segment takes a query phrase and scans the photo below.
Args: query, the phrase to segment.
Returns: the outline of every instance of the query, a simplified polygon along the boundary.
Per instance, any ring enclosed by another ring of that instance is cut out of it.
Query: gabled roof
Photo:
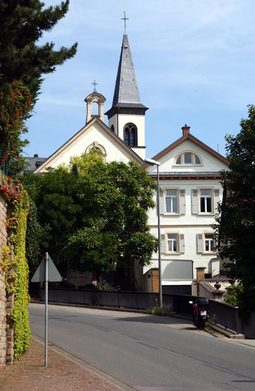
[[[33,172],[44,163],[47,159],[48,158],[40,157],[37,155],[32,156],[34,157],[27,157],[25,158],[26,162],[25,170],[23,171],[28,172]]]
[[[185,141],[188,140],[192,142],[199,147],[222,162],[227,165],[229,165],[229,161],[223,156],[205,144],[188,132],[160,152],[152,158],[155,160],[159,160],[164,156],[170,152]]]
[[[83,127],[66,142],[52,154],[33,172],[38,173],[49,167],[50,167],[50,163],[62,152],[70,145],[76,141],[80,136],[88,131],[93,124],[98,123],[103,132],[105,132],[108,136],[114,140],[116,144],[130,156],[130,160],[134,161],[141,166],[143,164],[143,160],[131,149],[108,127],[101,121],[99,117],[94,117]]]

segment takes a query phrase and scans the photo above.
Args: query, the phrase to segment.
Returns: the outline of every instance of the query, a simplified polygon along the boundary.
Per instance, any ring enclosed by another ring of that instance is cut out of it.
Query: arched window
[[[97,101],[93,101],[92,104],[92,117],[99,117],[99,105]]]
[[[185,165],[200,165],[201,163],[200,158],[195,154],[191,152],[185,152],[181,154],[180,154],[176,160],[176,164]]]
[[[85,151],[85,153],[94,152],[103,157],[106,157],[106,151],[104,147],[96,141],[95,141],[87,147]]]
[[[111,125],[111,129],[114,134],[115,129],[114,131],[114,125]]]
[[[137,127],[133,123],[129,123],[125,125],[124,130],[124,140],[125,144],[131,147],[133,147],[137,146]]]

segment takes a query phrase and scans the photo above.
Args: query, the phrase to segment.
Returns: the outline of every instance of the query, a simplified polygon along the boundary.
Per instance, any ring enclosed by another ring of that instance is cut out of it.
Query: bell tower
[[[105,113],[108,117],[109,125],[113,132],[118,136],[143,159],[145,158],[145,113],[148,108],[141,103],[132,57],[127,34],[125,30],[127,17],[124,11],[124,31],[119,62],[112,105],[112,107]]]
[[[94,85],[94,91],[85,98],[84,100],[86,103],[86,123],[88,123],[92,118],[97,117],[104,122],[104,103],[106,99],[104,96],[96,91],[96,84],[95,80],[92,84]]]

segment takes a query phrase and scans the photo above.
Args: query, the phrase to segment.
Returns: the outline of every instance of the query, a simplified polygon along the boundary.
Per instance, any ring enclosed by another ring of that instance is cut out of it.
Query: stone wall
[[[4,365],[6,362],[7,345],[6,322],[6,301],[5,280],[4,271],[2,266],[0,263],[0,366]],[[0,194],[0,256],[1,254],[1,250],[3,245],[7,244],[7,231],[6,227],[7,211],[7,204]]]

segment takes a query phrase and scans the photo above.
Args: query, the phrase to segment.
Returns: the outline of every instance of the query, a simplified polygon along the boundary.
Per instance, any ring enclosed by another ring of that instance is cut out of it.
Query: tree
[[[255,192],[255,106],[249,106],[248,111],[248,118],[240,121],[241,130],[237,136],[227,136],[227,157],[229,161],[229,171],[224,172],[224,197],[220,209],[221,213],[219,231],[220,256],[228,261],[225,264],[225,272],[229,277],[234,278],[240,281],[242,285],[242,289],[239,298],[240,305],[243,310],[250,310],[255,308],[255,243],[254,239],[255,235],[255,200],[254,196]]]
[[[68,48],[63,47],[55,51],[53,42],[39,45],[38,41],[45,31],[49,31],[65,15],[68,10],[69,1],[62,1],[60,6],[44,8],[44,3],[38,0],[0,0],[0,24],[1,28],[0,41],[0,83],[1,87],[0,94],[0,165],[13,177],[23,169],[25,160],[21,158],[22,149],[29,142],[22,139],[22,135],[26,132],[25,121],[29,118],[39,93],[43,75],[54,71],[56,66],[75,55],[77,48],[77,43]]]
[[[62,167],[49,171],[42,176],[32,177],[34,182],[33,192],[30,178],[30,189],[38,209],[38,219],[42,229],[42,237],[41,248],[50,252],[53,258],[59,265],[62,272],[66,272],[63,267],[83,271],[88,270],[98,274],[108,271],[121,270],[127,280],[132,281],[128,287],[134,287],[134,271],[138,265],[142,266],[148,263],[152,253],[157,247],[157,239],[150,234],[147,222],[147,210],[154,206],[152,195],[155,188],[155,182],[141,169],[133,163],[126,164],[117,162],[105,163],[102,157],[93,152],[73,159],[69,169]]]
[[[76,196],[76,176],[63,167],[59,167],[58,169],[49,171],[43,175],[26,174],[23,178],[24,184],[31,198],[31,208],[28,221],[27,242],[27,255],[30,267],[33,271],[38,265],[47,250],[60,268],[61,273],[64,273],[66,264],[63,250],[66,244],[68,235],[74,232],[78,220],[80,216],[81,209]]]
[[[11,84],[5,83],[1,86],[0,95],[0,165],[5,173],[13,177],[14,177],[17,172],[21,171],[24,165],[24,160],[21,156],[22,150],[25,145],[29,142],[21,137],[27,130],[25,125],[25,121],[30,115],[32,104],[32,97],[30,91],[20,82],[14,80]]]
[[[77,49],[77,44],[72,45],[70,48],[61,47],[60,50],[54,50],[54,43],[48,42],[42,45],[37,44],[38,40],[42,37],[43,33],[52,29],[60,19],[64,17],[68,10],[69,2],[68,0],[61,2],[60,6],[51,6],[44,9],[44,3],[38,0],[0,0],[0,24],[1,28],[0,49],[0,80],[2,84],[4,82],[11,83],[15,80],[20,81],[29,89],[32,94],[34,101],[38,94],[42,80],[41,76],[46,73],[54,72],[56,65],[61,65],[65,60],[74,56]]]
[[[74,259],[87,268],[93,265],[100,265],[100,270],[107,270],[118,269],[125,273],[125,277],[129,282],[129,288],[134,287],[135,283],[134,271],[138,265],[142,266],[148,263],[152,253],[157,247],[157,239],[150,234],[147,222],[147,211],[154,206],[152,195],[155,188],[155,183],[145,172],[132,162],[128,164],[113,162],[107,164],[102,161],[96,164],[91,164],[87,170],[80,172],[78,183],[78,187],[83,190],[82,197],[83,201],[83,213],[84,219],[81,226],[74,234],[69,237],[66,249],[74,255]],[[89,158],[85,155],[76,161],[78,169]]]

